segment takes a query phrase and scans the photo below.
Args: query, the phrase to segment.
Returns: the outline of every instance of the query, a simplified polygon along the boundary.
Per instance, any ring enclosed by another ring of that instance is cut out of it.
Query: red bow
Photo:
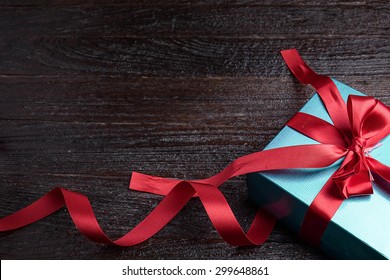
[[[217,231],[231,245],[250,245],[263,243],[271,231],[276,220],[263,210],[259,210],[247,234],[242,230],[222,193],[217,187],[230,178],[249,173],[270,170],[296,168],[320,168],[328,166],[344,157],[343,163],[327,182],[309,207],[300,232],[309,242],[318,243],[329,222],[343,201],[350,196],[372,194],[371,182],[374,174],[385,182],[390,182],[390,168],[370,157],[368,152],[382,139],[390,133],[390,109],[382,103],[371,97],[349,96],[347,107],[330,77],[318,75],[305,64],[295,49],[282,52],[283,57],[293,74],[303,83],[314,85],[332,119],[333,125],[319,118],[299,112],[287,125],[322,144],[293,146],[257,152],[237,159],[219,173],[207,179],[186,181],[155,177],[133,172],[129,188],[166,196],[160,204],[136,227],[120,239],[113,241],[106,236],[98,224],[87,196],[60,188],[56,188],[35,202],[23,209],[0,220],[0,231],[8,231],[22,227],[41,219],[63,207],[67,207],[72,218],[78,229],[90,239],[96,242],[113,244],[121,246],[132,246],[147,240],[162,228],[176,215],[193,196],[198,196]]]
[[[377,163],[370,157],[369,153],[378,143],[382,139],[390,133],[390,110],[381,102],[371,97],[353,96],[349,96],[347,105],[349,118],[351,126],[351,137],[346,144],[349,151],[344,160],[339,170],[333,178],[345,198],[356,195],[366,195],[373,193],[371,181],[373,181],[372,172],[377,173]],[[388,174],[390,173],[390,169],[388,168]]]
[[[368,195],[373,193],[372,185],[373,173],[385,181],[390,182],[390,168],[370,157],[369,152],[378,145],[380,140],[390,134],[390,108],[372,97],[349,95],[346,107],[336,86],[330,78],[316,73],[303,61],[296,49],[282,51],[282,55],[288,66],[297,79],[305,84],[311,84],[317,91],[325,106],[332,121],[333,125],[323,120],[308,114],[299,113],[286,124],[307,136],[323,144],[332,144],[338,147],[343,147],[346,151],[345,157],[340,167],[331,177],[318,194],[309,207],[301,227],[300,235],[312,244],[319,244],[322,236],[329,222],[343,201],[351,196]]]
[[[332,177],[335,183],[338,187],[343,198],[360,195],[368,195],[373,193],[372,184],[373,179],[372,174],[373,172],[385,175],[382,171],[383,167],[377,161],[370,157],[369,152],[374,149],[380,140],[387,136],[390,132],[390,109],[381,102],[371,97],[363,96],[349,95],[347,103],[347,110],[350,124],[350,128],[344,131],[333,125],[323,120],[311,115],[303,113],[299,113],[290,120],[287,125],[305,135],[323,144],[332,144],[343,147],[348,151],[340,167]],[[385,166],[389,175],[390,169]]]

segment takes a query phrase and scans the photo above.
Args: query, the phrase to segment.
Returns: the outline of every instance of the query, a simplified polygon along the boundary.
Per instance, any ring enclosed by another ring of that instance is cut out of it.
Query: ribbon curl
[[[311,85],[316,89],[330,116],[333,124],[308,114],[298,112],[287,124],[287,125],[321,144],[292,146],[258,152],[238,158],[219,173],[209,178],[201,180],[181,180],[162,178],[133,172],[129,188],[131,189],[165,196],[158,206],[141,222],[124,236],[114,241],[105,235],[97,221],[88,198],[81,194],[58,187],[54,189],[30,205],[0,220],[0,232],[15,230],[42,219],[65,206],[77,228],[88,238],[94,242],[112,244],[120,246],[133,246],[150,238],[166,225],[185,205],[193,197],[199,197],[213,225],[224,240],[230,244],[237,246],[263,244],[274,227],[276,219],[264,210],[259,208],[248,232],[243,231],[222,193],[217,187],[232,177],[249,173],[271,170],[298,168],[323,168],[333,164],[339,159],[344,158],[340,167],[326,183],[309,207],[304,219],[300,233],[305,239],[314,244],[318,244],[329,222],[343,201],[352,196],[373,194],[372,184],[373,174],[381,178],[381,182],[390,183],[390,168],[369,156],[369,151],[377,146],[379,141],[390,134],[390,108],[371,97],[349,96],[346,105],[333,81],[327,76],[318,75],[303,61],[296,49],[281,51],[283,57],[291,71],[302,83]],[[283,162],[277,159],[284,158]]]

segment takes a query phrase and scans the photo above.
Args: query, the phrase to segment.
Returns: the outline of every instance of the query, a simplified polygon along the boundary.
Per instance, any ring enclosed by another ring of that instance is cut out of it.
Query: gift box
[[[390,259],[390,243],[387,239],[390,235],[390,194],[374,181],[372,184],[374,193],[372,195],[353,197],[344,200],[327,226],[319,245],[322,250],[335,258],[346,259]],[[246,178],[250,200],[266,210],[296,232],[300,231],[306,212],[314,199],[335,171],[339,169],[342,162],[342,159],[328,167],[315,169],[295,169],[271,171],[248,174]],[[285,126],[264,150],[282,147],[309,144],[319,144],[316,141],[287,126]],[[332,122],[317,92],[304,106],[300,111],[320,118],[332,124]],[[381,140],[381,145],[370,151],[368,155],[386,165],[390,165],[390,136]],[[349,95],[365,95],[337,81],[333,80],[345,102]]]

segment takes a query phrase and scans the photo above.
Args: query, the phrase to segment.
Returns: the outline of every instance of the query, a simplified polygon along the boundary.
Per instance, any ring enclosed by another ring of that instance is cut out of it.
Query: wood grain
[[[320,73],[338,75],[389,75],[389,68],[390,56],[388,38],[334,39],[238,39],[193,38],[189,39],[148,39],[110,38],[104,37],[100,38],[74,37],[69,38],[47,37],[41,37],[37,39],[16,39],[9,43],[5,41],[0,42],[1,60],[0,73],[6,75],[45,76],[125,76],[130,78],[135,76],[158,77],[199,77],[252,76],[269,77],[283,75],[288,75],[288,71],[279,55],[278,50],[293,46],[303,50],[302,54]],[[351,52],[349,48],[359,49],[360,51]],[[362,45],[368,46],[361,49]]]
[[[186,5],[167,4],[149,5],[133,3],[124,5],[112,5],[94,6],[84,4],[76,6],[16,7],[1,10],[0,23],[5,27],[9,27],[2,31],[9,33],[24,34],[56,35],[66,36],[75,35],[104,36],[113,37],[117,36],[126,37],[144,37],[148,38],[157,36],[176,37],[232,37],[285,38],[316,37],[362,36],[366,37],[381,36],[388,36],[389,32],[383,26],[383,21],[389,20],[389,9],[387,5],[337,5],[329,6],[307,5],[303,8],[299,5],[274,5],[238,4],[208,4]]]
[[[0,6],[0,195],[0,217],[10,214],[38,198],[53,187],[59,185],[88,195],[104,230],[112,237],[120,237],[139,222],[162,198],[157,196],[129,191],[127,187],[132,170],[168,177],[185,178],[204,178],[217,172],[237,157],[262,149],[313,94],[313,90],[297,83],[288,71],[278,52],[282,48],[297,47],[309,64],[320,73],[327,74],[390,105],[389,6],[388,1],[352,2],[305,1],[275,1],[223,3],[215,0],[192,3],[184,1],[158,1],[145,3],[141,1],[1,1]],[[261,247],[234,248],[224,243],[212,227],[199,201],[194,198],[165,229],[143,244],[132,248],[122,248],[93,244],[80,235],[72,223],[66,210],[62,210],[39,222],[20,230],[0,235],[0,259],[320,259],[330,258],[307,245],[282,225],[278,225],[267,242]],[[245,181],[242,176],[226,183],[222,188],[244,228],[249,227],[255,208],[247,199]]]

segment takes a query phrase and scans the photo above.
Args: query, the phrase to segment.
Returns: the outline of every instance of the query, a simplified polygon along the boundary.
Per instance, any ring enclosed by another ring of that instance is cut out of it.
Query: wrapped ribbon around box
[[[311,84],[317,91],[318,95],[314,96],[301,111],[293,117],[265,150],[238,158],[218,174],[204,180],[182,180],[162,178],[133,172],[130,183],[131,189],[165,196],[158,206],[140,223],[125,235],[114,241],[108,238],[99,226],[88,198],[81,194],[57,187],[35,202],[15,213],[0,219],[0,231],[9,231],[25,226],[43,218],[65,206],[77,228],[89,239],[96,242],[127,246],[136,245],[150,238],[168,223],[192,197],[199,197],[213,225],[224,240],[234,246],[257,245],[262,244],[270,234],[277,219],[281,219],[298,231],[303,238],[312,244],[319,245],[327,252],[343,258],[390,258],[390,245],[385,241],[390,233],[390,222],[384,218],[390,216],[390,167],[390,148],[390,108],[372,97],[366,96],[326,76],[318,75],[306,65],[296,50],[282,50],[282,55],[292,73],[304,84]],[[224,196],[218,187],[230,178],[247,173],[250,198],[261,206],[257,212],[249,231],[245,233],[237,221]],[[348,217],[348,208],[352,208],[356,207],[372,212]],[[366,237],[375,232],[380,232],[381,241],[375,243],[375,239]],[[349,230],[349,224],[356,224],[350,228],[361,229],[357,234]],[[349,242],[343,239],[354,240]]]

